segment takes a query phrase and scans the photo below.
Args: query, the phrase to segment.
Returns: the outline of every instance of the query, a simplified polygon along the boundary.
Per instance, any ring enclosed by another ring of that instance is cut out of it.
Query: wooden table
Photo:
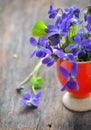
[[[16,88],[19,83],[31,72],[36,64],[37,64],[38,60],[39,59],[35,58],[31,60],[29,57],[33,49],[34,48],[30,46],[29,42],[29,38],[31,35],[31,28],[35,21],[39,19],[41,19],[45,21],[45,23],[49,22],[48,15],[47,17],[47,12],[49,8],[50,3],[54,4],[55,8],[60,6],[65,7],[63,6],[68,6],[73,4],[77,4],[80,7],[89,3],[88,1],[78,0],[24,0],[0,0],[0,130],[20,129],[25,130],[91,130],[91,112],[87,112],[83,113],[72,112],[66,109],[62,104],[62,95],[63,95],[60,91],[60,87],[61,87],[57,79],[55,71],[55,66],[51,67],[53,68],[47,68],[45,65],[41,70],[40,75],[44,78],[44,82],[42,90],[42,96],[40,100],[40,106],[36,109],[27,109],[22,105],[18,102],[20,95],[16,93]],[[25,84],[25,90],[26,92],[29,88],[29,84]]]

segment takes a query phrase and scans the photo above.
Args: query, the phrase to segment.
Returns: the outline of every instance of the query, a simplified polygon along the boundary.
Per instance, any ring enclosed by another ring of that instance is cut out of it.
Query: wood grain
[[[91,130],[91,112],[82,113],[72,112],[66,109],[62,104],[62,95],[63,95],[60,91],[60,85],[57,79],[55,71],[55,66],[49,69],[48,68],[44,66],[41,71],[40,74],[44,78],[44,82],[42,90],[42,97],[40,100],[40,105],[38,109],[26,109],[25,107],[18,103],[18,100],[20,96],[16,93],[15,89],[19,82],[23,80],[34,67],[38,61],[37,57],[31,60],[30,61],[29,56],[30,54],[33,49],[29,44],[29,38],[31,34],[31,28],[33,24],[37,19],[41,19],[45,21],[45,24],[49,22],[47,14],[47,12],[50,3],[54,4],[55,7],[63,6],[61,7],[68,6],[73,4],[77,4],[80,7],[89,3],[88,1],[78,0],[23,0],[0,0],[0,130],[19,130],[17,129],[24,130],[78,130]],[[29,86],[28,83],[25,87],[26,91],[27,91]],[[14,58],[14,54],[18,54],[18,58]]]

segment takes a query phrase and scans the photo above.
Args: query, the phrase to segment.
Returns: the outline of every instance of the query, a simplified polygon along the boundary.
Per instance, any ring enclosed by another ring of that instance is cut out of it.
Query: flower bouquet
[[[38,77],[38,72],[40,68],[41,64],[45,64],[47,67],[51,67],[56,61],[56,70],[59,81],[62,83],[61,91],[63,91],[67,90],[69,92],[64,95],[63,100],[64,105],[69,108],[69,109],[74,110],[82,111],[91,109],[91,104],[90,107],[86,108],[85,109],[83,104],[82,108],[78,109],[77,104],[74,104],[74,102],[78,100],[82,102],[84,105],[84,102],[87,103],[87,99],[89,98],[89,102],[91,100],[89,95],[91,91],[91,87],[90,89],[91,83],[91,5],[90,5],[86,7],[81,10],[77,7],[76,6],[68,7],[64,8],[64,10],[60,8],[56,9],[55,10],[51,4],[50,7],[48,11],[49,18],[54,21],[54,23],[46,24],[41,20],[38,20],[34,25],[32,29],[32,37],[30,37],[30,43],[34,48],[33,52],[31,53],[30,58],[32,58],[36,55],[40,60],[40,61],[33,71],[19,86],[17,90],[19,92],[25,88],[21,86],[29,80],[32,87],[32,89],[35,95],[33,98],[30,93],[26,92],[24,95],[23,99],[20,99],[20,102],[27,106],[31,106],[38,107],[39,103],[39,99],[41,95],[41,91],[37,92],[36,94],[36,90],[41,88],[43,82],[41,77]],[[77,108],[71,108],[72,104]],[[71,104],[68,103],[70,102]]]

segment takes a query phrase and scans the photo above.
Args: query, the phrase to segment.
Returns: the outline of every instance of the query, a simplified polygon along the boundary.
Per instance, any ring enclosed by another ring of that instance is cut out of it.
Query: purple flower
[[[59,68],[60,73],[66,78],[67,78],[67,80],[62,89],[60,90],[62,91],[66,90],[67,87],[70,89],[74,90],[75,88],[77,92],[79,89],[78,85],[76,81],[76,77],[75,79],[78,69],[78,67],[77,63],[73,63],[71,67],[70,73],[68,73],[68,71],[64,68],[61,66]]]
[[[55,46],[60,43],[60,36],[57,34],[54,35],[50,37],[49,36],[49,40],[50,40],[52,45]]]
[[[84,16],[86,17],[87,25],[85,26],[89,33],[91,33],[91,16],[90,15],[86,15],[88,16]]]
[[[16,88],[16,91],[19,93],[23,91],[24,90],[24,86],[19,86],[21,87]]]
[[[51,52],[47,47],[47,42],[45,37],[43,36],[39,38],[38,43],[37,40],[33,37],[31,37],[30,40],[31,45],[35,47],[35,49],[30,56],[31,58],[36,54],[37,57],[42,58],[46,56],[46,54],[51,54]]]
[[[79,21],[81,20],[74,18],[72,18],[68,20],[67,23],[68,28],[70,25],[78,25],[82,23],[82,21]]]
[[[61,17],[57,17],[57,19],[55,23],[56,26],[60,26],[60,25],[62,22],[62,18]]]
[[[69,8],[67,6],[65,9],[66,14],[71,14],[75,16],[77,18],[79,18],[80,9],[75,6],[73,6]]]
[[[48,66],[46,67],[51,67],[54,63],[55,61],[53,57],[51,56],[49,56],[47,57],[42,60],[42,64],[44,64]]]
[[[81,24],[81,21],[79,19],[73,18],[71,14],[67,15],[66,14],[62,14],[62,17],[58,17],[55,23],[55,25],[51,24],[47,25],[47,30],[46,31],[48,35],[48,37],[51,41],[57,45],[60,41],[61,37],[66,36],[67,36],[69,29],[70,31],[70,26],[72,25],[76,25]]]
[[[58,11],[53,9],[52,5],[50,5],[50,8],[48,12],[49,16],[49,18],[50,18],[54,19],[56,16],[58,12]]]
[[[88,8],[87,12],[84,12],[84,21],[87,23],[85,27],[90,34],[91,32],[91,7],[89,5]]]
[[[91,16],[89,14],[87,17],[87,21],[90,26],[91,24]]]
[[[61,50],[57,47],[54,47],[54,52],[51,52],[53,53],[49,56],[45,57],[42,61],[42,63],[47,65],[48,67],[52,66],[55,62],[56,60],[57,62],[58,58],[65,60],[69,60],[71,62],[75,62],[75,60],[73,54],[71,53],[66,54],[66,53]]]
[[[47,30],[48,38],[57,34],[60,34],[60,30],[59,27],[58,27],[55,25],[49,24],[51,25],[47,25]]]
[[[65,28],[69,31],[70,30],[70,26],[73,25],[77,25],[82,23],[83,22],[79,20],[79,17],[80,9],[74,6],[73,6],[70,8],[66,7],[65,10],[65,12],[62,17],[62,25],[63,23],[62,27],[64,25]],[[74,18],[74,16],[75,16],[75,17]]]
[[[91,33],[91,25],[89,24],[88,24],[85,26],[87,30],[89,33],[90,35]]]
[[[47,30],[48,38],[55,44],[53,45],[57,45],[60,41],[61,36],[67,36],[67,29],[66,31],[60,23],[59,27],[58,25],[53,25],[49,24],[51,25],[47,25]]]
[[[69,18],[64,16],[64,15],[63,13],[62,18],[60,17],[58,17],[54,25],[52,24],[47,25],[47,30],[48,38],[49,38],[56,35],[57,36],[60,38],[62,36],[67,36],[69,29],[67,25],[67,22]],[[68,18],[68,19],[67,20],[67,18]],[[56,36],[56,38],[57,38],[57,37]]]
[[[86,12],[83,12],[84,18],[85,23],[87,20],[87,16]]]
[[[60,44],[60,33],[61,29],[60,31],[59,27],[61,23],[61,17],[58,17],[55,23],[55,25],[51,25],[51,24],[47,26],[47,30],[48,38],[51,42],[53,46],[54,44],[54,46],[58,44],[59,42]]]
[[[58,50],[54,53],[58,56],[58,58],[66,60],[69,60],[71,62],[75,62],[75,61],[74,57],[72,53],[66,53],[60,50]]]
[[[87,52],[91,52],[91,39],[84,39],[84,35],[80,34],[82,35],[78,34],[74,36],[73,37],[74,44],[69,44],[66,49],[71,51],[69,52],[71,53],[75,56],[78,56],[78,58],[84,61],[87,59]]]
[[[25,93],[22,99],[21,99],[18,101],[26,106],[30,107],[31,106],[38,107],[39,105],[39,99],[41,96],[41,91],[39,91],[33,98],[29,92],[27,92]]]

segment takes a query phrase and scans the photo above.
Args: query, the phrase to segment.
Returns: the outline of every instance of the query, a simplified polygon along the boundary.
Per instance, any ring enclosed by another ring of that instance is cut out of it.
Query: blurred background
[[[67,6],[76,5],[81,8],[88,5],[89,4],[89,0],[0,0],[0,128],[10,128],[15,127],[13,128],[19,127],[17,128],[24,127],[33,128],[37,127],[39,121],[39,117],[41,114],[41,120],[43,127],[45,126],[46,122],[49,123],[52,121],[54,125],[54,130],[56,130],[56,125],[58,128],[58,124],[60,129],[61,130],[66,130],[69,124],[69,130],[73,130],[73,129],[70,128],[75,128],[74,130],[78,130],[77,125],[79,126],[79,130],[91,130],[91,128],[91,127],[89,127],[90,129],[86,129],[85,125],[82,124],[88,124],[86,125],[90,126],[91,122],[91,118],[87,119],[88,115],[87,114],[83,115],[84,122],[80,120],[81,118],[77,115],[67,111],[62,105],[60,95],[60,85],[57,80],[56,75],[54,72],[55,70],[55,66],[49,69],[48,70],[46,66],[45,65],[41,71],[41,75],[43,76],[44,80],[43,96],[41,99],[41,104],[38,110],[35,110],[35,112],[29,113],[26,115],[27,112],[22,116],[20,112],[22,109],[21,105],[18,102],[19,95],[16,94],[15,89],[18,84],[31,72],[36,64],[37,64],[38,60],[37,58],[33,58],[32,61],[29,57],[31,52],[32,52],[33,48],[29,43],[29,39],[31,35],[31,29],[33,25],[36,21],[40,19],[44,21],[45,21],[46,24],[50,22],[51,22],[48,17],[48,14],[47,14],[50,4],[53,4],[54,8],[63,8]],[[70,115],[70,117],[73,121],[72,123],[68,116]],[[65,119],[68,123],[67,125],[65,121]],[[73,122],[77,121],[78,121],[78,123],[76,122],[76,124]],[[56,118],[58,118],[57,122]],[[80,126],[79,122],[81,122]],[[43,130],[47,130],[47,127],[46,129]],[[76,116],[76,118],[73,117]],[[52,98],[55,97],[54,99]],[[60,115],[59,117],[57,116]],[[31,121],[30,119],[31,116]],[[61,124],[62,126],[59,125]]]

